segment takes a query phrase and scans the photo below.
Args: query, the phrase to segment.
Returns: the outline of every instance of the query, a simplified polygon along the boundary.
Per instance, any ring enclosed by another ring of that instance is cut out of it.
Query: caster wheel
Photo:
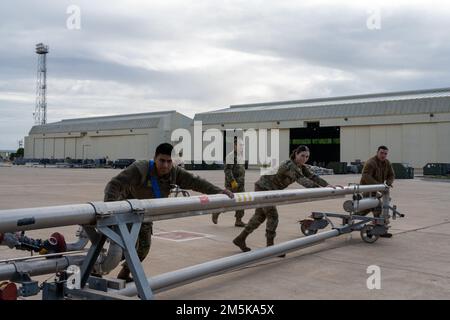
[[[300,221],[301,232],[306,236],[313,235],[317,233],[317,230],[309,230],[309,228],[314,221],[315,220],[310,219],[306,219]]]
[[[360,232],[362,240],[367,243],[373,243],[378,240],[379,236],[380,235],[375,235],[370,232],[374,229],[374,226],[372,225],[365,225],[361,230]]]

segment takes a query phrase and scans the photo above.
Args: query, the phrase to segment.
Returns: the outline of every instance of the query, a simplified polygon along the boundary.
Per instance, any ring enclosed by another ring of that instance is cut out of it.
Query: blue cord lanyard
[[[151,175],[154,165],[154,161],[150,159],[149,163],[148,180],[150,180],[152,185],[153,193],[155,198],[162,198],[160,188],[157,179],[156,175]]]

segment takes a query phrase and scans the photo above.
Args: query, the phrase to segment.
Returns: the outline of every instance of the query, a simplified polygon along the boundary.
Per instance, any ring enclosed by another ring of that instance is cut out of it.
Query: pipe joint
[[[131,199],[127,200],[124,200],[129,203],[132,212],[137,214],[141,214],[145,212],[145,208],[142,204],[142,201],[135,199]]]

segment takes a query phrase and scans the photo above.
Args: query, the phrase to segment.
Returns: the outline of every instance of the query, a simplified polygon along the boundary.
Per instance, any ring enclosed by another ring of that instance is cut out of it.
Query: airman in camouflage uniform
[[[387,158],[388,152],[388,148],[385,146],[380,146],[377,151],[377,155],[367,160],[364,165],[360,182],[361,185],[376,184],[381,184],[385,183],[392,188],[395,177],[394,171],[390,162]],[[371,209],[370,209],[357,213],[360,215],[367,215],[368,213],[373,212],[374,217],[380,217],[382,211],[380,207]],[[364,193],[363,196],[366,197],[373,197],[377,196],[376,193]],[[392,237],[392,234],[387,232],[387,233],[379,236],[381,237],[388,238]]]
[[[363,168],[360,183],[361,185],[378,184],[382,184],[386,182],[387,186],[392,186],[393,182],[395,178],[394,171],[390,162],[387,158],[382,160],[377,155],[385,150],[386,153],[388,149],[379,149],[376,156],[375,156],[366,161]]]
[[[255,191],[281,190],[296,182],[307,188],[313,188],[329,186],[328,182],[313,173],[305,164],[309,156],[309,149],[305,146],[299,146],[293,153],[290,160],[287,160],[282,163],[275,174],[263,175],[255,184]],[[247,247],[245,241],[248,235],[256,229],[267,219],[266,226],[266,234],[267,246],[273,245],[276,234],[276,230],[278,223],[278,213],[275,206],[270,207],[256,208],[254,216],[248,221],[247,225],[240,235],[233,240],[233,243],[239,247],[243,252],[252,250]],[[305,154],[306,160],[302,163],[296,160],[300,153]]]
[[[232,192],[245,192],[245,165],[242,150],[242,143],[236,140],[234,146],[235,144],[235,150],[231,152],[227,155],[224,168],[225,176],[225,188]],[[236,217],[235,226],[238,227],[245,227],[245,224],[242,220],[244,214],[244,210],[237,210],[235,213],[235,219]],[[219,215],[219,213],[214,213],[212,216],[212,220],[214,224],[217,224]]]
[[[171,153],[173,148],[170,144],[164,143],[157,147],[155,154],[155,161],[151,172],[150,169],[149,161],[145,160],[135,162],[110,181],[107,185],[104,192],[104,201],[116,201],[128,199],[149,199],[157,197],[151,181],[152,177],[156,177],[159,187],[161,197],[166,198],[170,195],[171,184],[175,184],[179,186],[183,189],[189,189],[207,194],[224,193],[233,198],[233,194],[227,190],[222,189],[197,176],[194,175],[180,167],[172,165]],[[142,223],[136,246],[139,259],[143,261],[148,254],[151,244],[152,222],[148,223]],[[119,273],[118,278],[131,281],[129,269],[125,262],[122,269]]]

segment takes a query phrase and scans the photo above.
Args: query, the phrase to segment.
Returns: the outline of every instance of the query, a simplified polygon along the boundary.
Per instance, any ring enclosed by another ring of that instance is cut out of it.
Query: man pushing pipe
[[[166,198],[170,195],[171,185],[177,185],[183,189],[189,189],[207,194],[216,194],[221,193],[226,195],[230,198],[234,197],[233,193],[229,190],[220,188],[201,178],[192,174],[178,166],[173,166],[172,156],[173,146],[168,143],[162,143],[156,148],[153,160],[144,160],[135,162],[110,181],[105,188],[105,192],[104,201],[116,201],[128,199],[143,199]],[[152,222],[142,223],[136,246],[139,259],[143,261],[149,253],[151,243],[152,227]],[[128,282],[132,281],[130,274],[130,270],[125,262],[117,277]]]
[[[394,171],[390,162],[387,158],[389,149],[383,145],[378,147],[376,155],[366,161],[363,168],[360,183],[362,185],[366,185],[384,183],[393,189],[393,183],[395,179]],[[381,206],[374,209],[367,209],[358,214],[367,215],[368,213],[373,212],[374,217],[380,217],[381,213],[382,213]],[[380,237],[387,238],[391,238],[392,234],[388,232],[384,234],[380,235]],[[364,193],[363,196],[366,197],[371,197],[376,196],[376,193]]]

